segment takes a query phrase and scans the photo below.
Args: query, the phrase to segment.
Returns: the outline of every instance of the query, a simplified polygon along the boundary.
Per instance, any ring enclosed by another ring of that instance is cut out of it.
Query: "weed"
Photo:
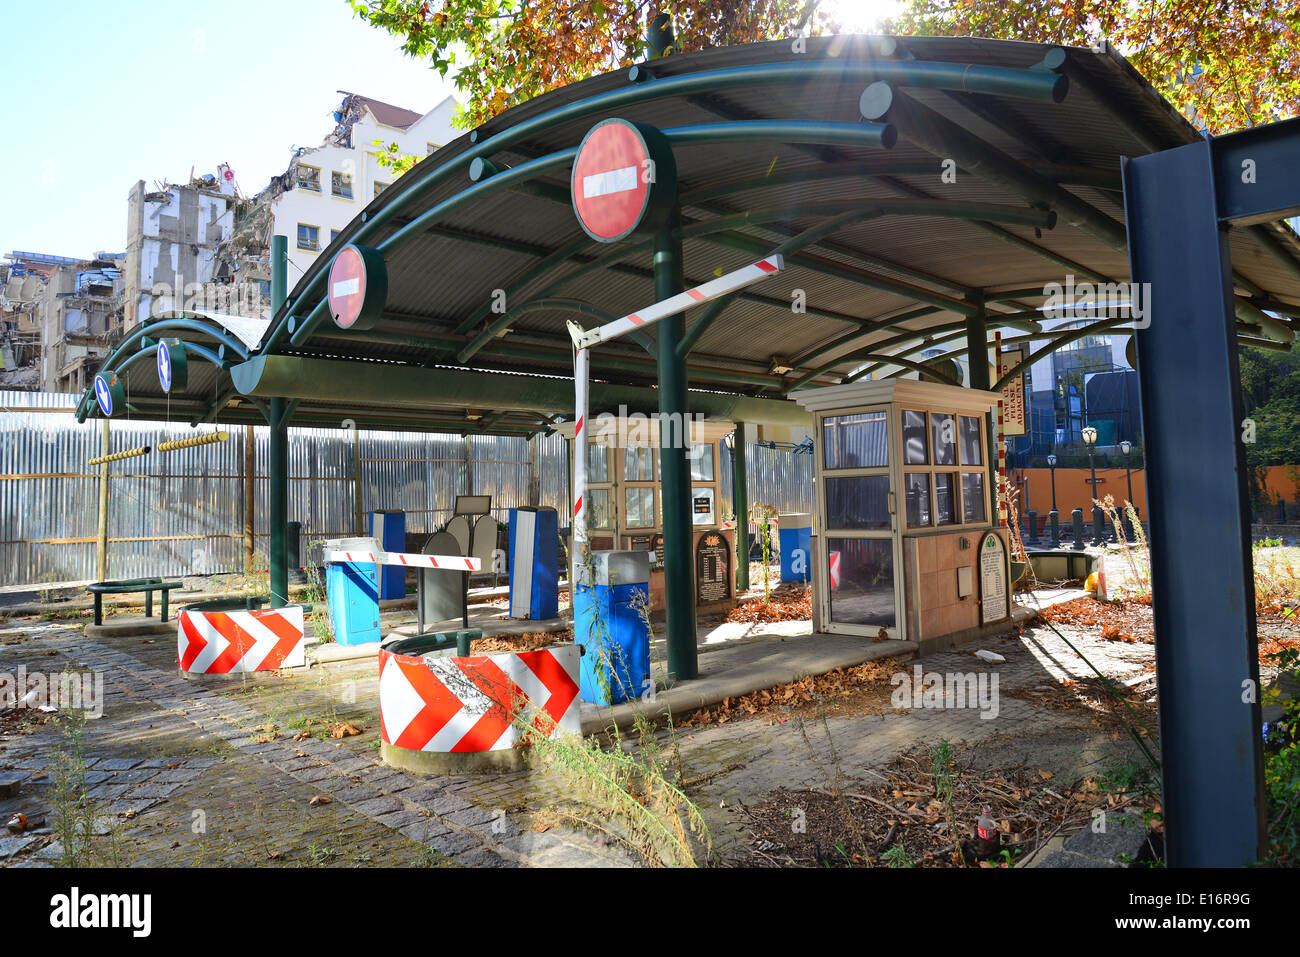
[[[915,868],[915,857],[908,853],[901,843],[890,848],[881,855],[881,859],[889,868]]]
[[[66,742],[55,753],[52,797],[53,809],[53,829],[62,851],[60,865],[66,867],[122,866],[120,838],[114,822],[109,824],[106,835],[95,835],[102,821],[109,820],[101,812],[99,805],[87,795],[86,767],[84,750],[85,714],[75,709],[60,715],[57,720]]]

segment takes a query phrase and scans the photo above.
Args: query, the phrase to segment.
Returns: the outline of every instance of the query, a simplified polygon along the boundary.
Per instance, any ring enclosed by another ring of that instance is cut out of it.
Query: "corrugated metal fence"
[[[355,534],[358,491],[363,514],[373,509],[405,509],[408,532],[431,532],[447,521],[458,493],[492,494],[495,516],[504,522],[508,508],[531,504],[535,479],[537,504],[558,508],[564,525],[569,507],[566,441],[559,435],[538,438],[484,437],[314,429],[289,430],[289,519],[303,523],[304,540]],[[0,391],[0,586],[94,579],[100,469],[85,462],[100,452],[101,421],[78,424],[72,414],[78,396]],[[122,460],[111,465],[108,574],[111,578],[239,572],[244,568],[245,460],[247,429],[233,425],[225,442]],[[749,445],[749,500],[777,505],[783,512],[812,510],[812,457]],[[111,452],[196,434],[188,425],[119,419],[112,421]],[[268,429],[253,428],[255,550],[264,554],[268,548],[265,507]],[[723,451],[723,511],[730,509],[731,461]]]

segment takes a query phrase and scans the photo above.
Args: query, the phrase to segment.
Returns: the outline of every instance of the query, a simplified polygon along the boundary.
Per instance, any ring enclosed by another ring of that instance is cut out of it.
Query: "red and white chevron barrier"
[[[182,609],[178,612],[178,668],[192,674],[226,674],[273,670],[305,665],[304,618],[302,606],[288,606],[281,608],[249,611],[205,612]]]
[[[412,553],[378,552],[355,552],[330,550],[325,553],[325,562],[342,563],[390,564],[416,567],[476,571],[481,570],[481,559],[462,556],[443,556]]]
[[[495,751],[515,747],[521,731],[513,722],[516,712],[533,715],[532,725],[550,737],[561,733],[581,734],[578,692],[578,649],[572,645],[536,651],[477,656],[430,658],[379,651],[379,693],[382,741],[392,746],[417,751],[452,753]]]

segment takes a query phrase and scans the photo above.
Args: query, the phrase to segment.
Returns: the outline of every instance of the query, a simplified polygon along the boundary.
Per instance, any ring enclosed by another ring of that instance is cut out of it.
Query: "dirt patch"
[[[1114,782],[1091,776],[1074,783],[1058,782],[1051,771],[1021,768],[978,771],[936,762],[935,751],[915,749],[897,757],[875,781],[846,781],[836,789],[778,790],[765,802],[746,808],[753,837],[748,865],[830,867],[875,866],[913,867],[1016,866],[1057,833],[1088,825],[1096,811],[1116,811],[1131,804],[1144,807],[1154,829],[1160,830],[1160,804],[1149,790],[1114,790]],[[996,840],[976,842],[976,823],[985,807],[997,828]]]
[[[755,718],[771,723],[784,723],[792,718],[849,717],[883,713],[892,709],[890,697],[894,687],[889,679],[904,666],[894,659],[888,658],[801,679],[738,697],[731,697],[710,708],[697,709],[684,715],[677,723],[679,727],[697,727]]]
[[[473,654],[515,653],[540,650],[558,644],[573,643],[573,631],[569,629],[561,632],[529,633],[521,635],[502,635],[487,637],[473,641],[471,648]]]
[[[724,621],[738,623],[763,623],[805,620],[811,620],[811,589],[803,584],[791,583],[777,588],[770,593],[770,600],[764,601],[761,597],[745,601],[726,615]]]

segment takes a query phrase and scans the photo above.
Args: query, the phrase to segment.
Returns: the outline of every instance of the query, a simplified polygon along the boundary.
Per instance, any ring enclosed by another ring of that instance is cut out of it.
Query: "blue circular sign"
[[[173,384],[172,365],[168,343],[164,340],[159,342],[157,353],[157,365],[160,384],[164,392],[170,392]]]
[[[113,413],[113,400],[112,391],[106,378],[102,375],[96,375],[94,381],[94,385],[96,397],[101,410],[105,416],[111,417]]]

